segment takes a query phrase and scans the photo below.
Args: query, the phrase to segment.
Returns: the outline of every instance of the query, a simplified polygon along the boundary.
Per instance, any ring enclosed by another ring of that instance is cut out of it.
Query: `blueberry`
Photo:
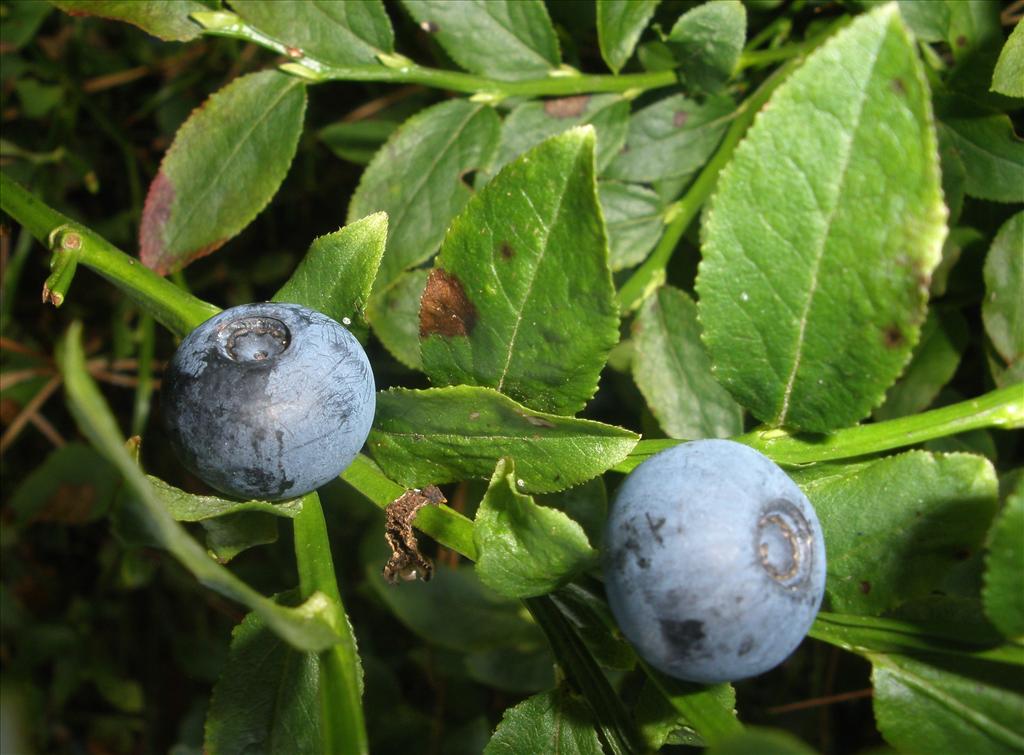
[[[210,486],[233,497],[279,500],[300,496],[329,482],[348,466],[360,450],[370,430],[375,410],[375,387],[371,368],[362,347],[351,333],[326,315],[295,304],[257,303],[227,309],[203,323],[183,340],[165,372],[162,391],[162,416],[172,444],[185,466]]]
[[[610,607],[624,635],[651,665],[676,678],[703,683],[730,681],[761,674],[785,660],[807,634],[821,604],[825,582],[825,552],[821,528],[811,504],[789,477],[769,459],[746,446],[728,440],[701,440],[677,446],[649,458],[632,472],[619,488],[606,528],[603,570]]]

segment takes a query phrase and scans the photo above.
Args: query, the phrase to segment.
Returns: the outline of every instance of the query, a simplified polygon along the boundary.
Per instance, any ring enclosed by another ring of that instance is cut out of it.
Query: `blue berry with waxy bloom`
[[[206,483],[224,494],[245,499],[283,500],[303,495],[331,481],[353,461],[369,433],[375,411],[375,384],[369,362],[360,344],[348,330],[328,316],[296,304],[254,303],[227,309],[203,323],[183,340],[164,374],[161,405],[164,423],[171,442],[184,465]]]
[[[795,483],[771,460],[747,446],[727,440],[700,440],[673,447],[646,460],[627,477],[618,491],[606,527],[603,569],[609,605],[623,633],[648,663],[675,678],[702,683],[732,681],[761,674],[786,660],[806,635],[820,607],[824,593],[826,560],[822,531],[813,507]]]

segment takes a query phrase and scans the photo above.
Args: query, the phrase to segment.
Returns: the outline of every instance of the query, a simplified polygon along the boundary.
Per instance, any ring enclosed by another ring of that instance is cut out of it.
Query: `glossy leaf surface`
[[[519,598],[538,596],[551,592],[593,565],[597,556],[580,525],[558,510],[539,505],[531,497],[520,492],[514,461],[510,458],[499,461],[487,491],[476,513],[474,535],[478,556],[475,568],[483,583],[503,595]]]
[[[1016,485],[1009,493],[989,535],[985,565],[985,579],[983,596],[986,613],[995,626],[1007,637],[1020,639],[1024,634],[1024,571],[1021,567],[1024,550],[1024,475],[1018,475]]]
[[[565,489],[596,476],[622,460],[636,444],[638,437],[625,429],[590,421],[535,412],[488,388],[461,386],[420,391],[399,389],[377,393],[377,417],[369,439],[369,449],[386,474],[408,488],[472,478],[489,478],[498,460],[508,456],[515,458],[518,478],[524,481],[521,492],[540,493]]]
[[[209,98],[179,129],[148,192],[140,228],[140,258],[144,264],[162,274],[178,270],[197,258],[213,252],[249,224],[274,196],[290,167],[302,129],[306,98],[303,81],[272,70],[241,76]]]
[[[901,749],[928,752],[958,751],[983,753],[1015,753],[1024,748],[1024,737],[1020,729],[1020,712],[1024,705],[1024,696],[1018,683],[1005,668],[994,674],[966,664],[950,665],[932,665],[926,661],[904,656],[872,656],[875,717],[880,730],[888,742]]]
[[[554,690],[533,696],[506,711],[493,736],[484,751],[484,755],[518,755],[525,752],[544,753],[551,755],[601,755],[604,751],[593,724],[589,708],[562,686]]]
[[[1017,136],[1009,117],[1003,114],[991,114],[964,112],[958,115],[947,114],[942,118],[941,125],[946,136],[963,161],[966,173],[965,190],[968,195],[985,200],[1003,202],[1024,202],[1024,183],[1020,179],[1024,166],[1024,141]]]
[[[742,410],[712,374],[712,366],[700,337],[701,329],[697,319],[697,307],[685,292],[670,286],[663,286],[646,300],[634,321],[633,330],[634,337],[633,376],[649,407],[669,437],[690,440],[704,438],[722,438],[740,434],[742,430]]]
[[[923,321],[930,273],[940,259],[945,221],[928,89],[911,39],[892,4],[862,16],[823,45],[777,90],[722,173],[711,209],[705,213],[703,255],[697,285],[705,340],[724,386],[759,418],[771,424],[821,432],[853,424],[867,414],[904,367]]]
[[[579,412],[596,390],[598,376],[618,335],[618,320],[607,256],[607,241],[598,202],[594,174],[594,130],[586,126],[551,138],[511,163],[477,195],[452,224],[421,301],[420,322],[421,352],[425,371],[437,385],[468,384],[491,387],[534,409],[559,414]]]
[[[107,19],[129,23],[152,35],[164,40],[185,41],[199,37],[202,28],[188,17],[190,13],[210,10],[208,5],[198,0],[164,0],[160,2],[138,2],[138,0],[57,0],[52,4],[72,15],[92,15]]]
[[[379,290],[391,282],[404,270],[423,262],[436,252],[452,219],[462,208],[473,192],[463,181],[464,174],[487,163],[498,142],[500,122],[491,108],[462,100],[450,100],[426,109],[404,123],[388,140],[369,164],[349,205],[347,223],[381,210],[388,213],[389,239],[374,289]]]
[[[1024,212],[1018,212],[1001,227],[994,240],[986,258],[984,272],[986,295],[982,305],[982,315],[986,331],[996,349],[1006,362],[1011,365],[1024,359]]]
[[[390,53],[393,49],[393,31],[383,4],[380,0],[361,0],[357,2],[334,2],[328,0],[231,0],[230,7],[249,24],[279,42],[327,64],[340,66],[376,63],[378,53]]]
[[[625,147],[608,168],[604,177],[626,181],[645,183],[668,179],[683,179],[695,175],[711,156],[728,126],[728,117],[733,111],[733,101],[723,97],[714,97],[700,103],[680,95],[672,95],[642,109],[631,117]]]
[[[267,752],[285,751],[313,755],[320,751],[319,729],[320,725],[318,693],[320,669],[317,654],[298,652],[266,627],[256,614],[251,613],[234,629],[227,661],[220,680],[214,688],[206,723],[204,749],[212,755],[233,755],[258,751]]]
[[[740,0],[719,0],[715,2],[707,2],[691,9],[681,16],[672,28],[668,36],[667,43],[679,62],[682,76],[690,87],[709,92],[719,92],[729,79],[738,63],[746,35],[746,11]]]
[[[598,184],[599,196],[606,224],[609,242],[609,265],[614,272],[641,263],[657,243],[664,229],[666,204],[657,193],[641,185],[612,181],[603,181]]]
[[[862,464],[824,465],[790,473],[815,507],[824,533],[828,559],[826,593],[831,610],[846,613],[878,614],[910,599],[926,595],[949,569],[979,550],[996,508],[997,483],[990,463],[981,457],[964,454],[934,455],[918,450]]]
[[[362,318],[385,247],[388,224],[385,213],[377,213],[354,222],[337,231],[315,239],[292,276],[274,296],[273,301],[300,304],[318,311],[347,326]]]
[[[542,0],[403,0],[404,7],[423,29],[434,36],[449,55],[466,70],[500,79],[516,79],[542,76],[550,69],[559,66],[560,56],[557,36]]]
[[[411,369],[421,369],[422,364],[419,339],[419,317],[420,303],[429,275],[428,270],[412,270],[401,274],[388,286],[375,293],[370,299],[366,314],[375,334],[393,356]]]
[[[1024,98],[1024,26],[1018,21],[1013,28],[1008,39],[1002,49],[993,73],[992,90],[1011,97]]]
[[[597,28],[599,45],[602,57],[612,71],[618,73],[632,55],[638,41],[659,3],[659,0],[599,0],[596,4]]]

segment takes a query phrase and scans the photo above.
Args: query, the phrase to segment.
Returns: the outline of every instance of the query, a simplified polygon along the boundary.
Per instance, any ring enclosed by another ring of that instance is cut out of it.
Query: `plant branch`
[[[346,66],[333,66],[270,38],[247,24],[236,14],[223,11],[193,13],[191,17],[204,27],[204,34],[235,38],[247,41],[291,58],[293,62],[282,65],[281,69],[316,83],[334,80],[415,84],[472,95],[489,102],[497,102],[509,97],[565,96],[587,93],[628,92],[635,94],[651,89],[670,86],[679,82],[676,72],[671,70],[619,75],[591,75],[560,69],[545,77],[512,81],[505,81],[467,73],[421,66],[402,55],[382,53],[378,57],[382,64]]]
[[[1019,429],[1024,427],[1024,385],[1019,384],[991,391],[979,397],[915,415],[843,429],[824,435],[795,434],[779,429],[759,429],[734,439],[760,451],[778,463],[794,465],[837,460],[869,455],[979,429]],[[640,442],[627,458],[613,468],[615,472],[627,473],[654,454],[686,441],[676,440],[649,440]]]
[[[183,336],[221,310],[185,292],[115,247],[102,237],[83,225],[76,223],[47,205],[4,174],[0,172],[0,207],[51,250],[53,273],[44,288],[44,295],[57,306],[62,302],[77,264],[83,265],[102,275],[125,293],[143,309],[177,335]]]

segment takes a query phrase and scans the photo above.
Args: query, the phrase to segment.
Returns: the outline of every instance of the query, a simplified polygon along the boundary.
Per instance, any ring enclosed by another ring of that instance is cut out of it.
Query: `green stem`
[[[617,295],[620,312],[624,315],[636,309],[650,293],[664,282],[666,267],[681,238],[715,188],[719,173],[730,160],[737,146],[756,116],[775,90],[796,66],[797,61],[792,61],[771,75],[737,110],[721,144],[715,154],[708,162],[685,195],[670,208],[667,216],[672,218],[654,250],[623,285]]]
[[[734,439],[760,451],[778,463],[794,465],[837,460],[869,455],[979,429],[1019,429],[1024,427],[1024,385],[1018,384],[989,392],[979,397],[914,415],[840,430],[824,435],[796,435],[780,429],[756,430]],[[685,441],[667,439],[641,441],[627,458],[612,469],[617,472],[627,473],[654,454]]]
[[[4,174],[0,172],[0,207],[33,235],[38,240],[49,247],[53,238],[58,237],[63,240],[62,250],[53,249],[54,253],[65,253],[68,237],[75,237],[75,261],[102,275],[125,293],[143,309],[177,335],[183,336],[218,312],[218,308],[183,291],[112,245],[102,237],[51,208]],[[66,289],[69,280],[61,282]]]
[[[294,62],[283,65],[282,69],[301,76],[315,83],[333,80],[414,84],[473,95],[494,103],[508,97],[562,96],[598,92],[623,92],[638,93],[651,89],[676,85],[680,79],[672,70],[619,75],[589,75],[559,70],[552,75],[526,80],[504,81],[462,72],[424,67],[399,54],[380,54],[381,64],[346,66],[332,66],[288,47],[254,29],[235,14],[217,11],[192,14],[192,18],[202,25],[206,34],[241,39],[293,58]]]
[[[343,619],[337,627],[341,641],[319,655],[320,662],[321,746],[324,753],[365,753],[369,751],[362,706],[362,683],[360,663],[355,639],[338,589],[326,526],[318,495],[314,492],[304,496],[302,512],[293,520],[295,550],[302,596],[305,600],[318,591],[336,602]]]

